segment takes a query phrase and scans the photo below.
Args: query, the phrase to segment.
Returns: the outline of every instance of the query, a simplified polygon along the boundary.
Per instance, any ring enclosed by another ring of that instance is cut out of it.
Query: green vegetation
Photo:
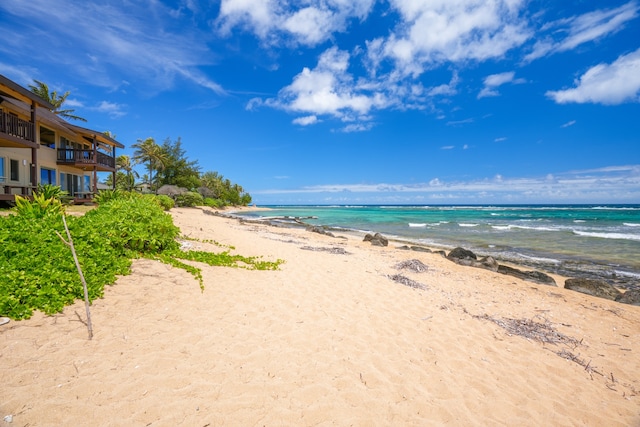
[[[103,296],[105,285],[114,283],[118,275],[129,274],[132,259],[142,257],[158,260],[190,272],[204,289],[201,269],[184,261],[195,261],[212,265],[264,270],[276,270],[282,260],[274,262],[262,261],[258,258],[230,254],[228,250],[218,253],[182,250],[177,240],[180,232],[162,206],[158,197],[116,190],[102,193],[97,199],[99,206],[78,217],[70,216],[66,218],[88,288],[90,301]],[[62,216],[66,213],[58,197],[45,198],[44,192],[35,196],[33,201],[19,199],[11,215],[0,217],[0,315],[16,319],[29,318],[35,309],[50,314],[62,311],[64,307],[83,297],[82,284],[69,249],[60,236],[65,234]]]
[[[163,185],[169,185],[181,188],[181,194],[176,194],[173,198],[176,206],[207,206],[219,208],[227,206],[248,206],[252,201],[251,196],[244,191],[243,187],[225,178],[217,172],[209,171],[201,174],[198,162],[189,160],[179,138],[175,141],[167,139],[159,146],[153,138],[148,138],[131,145],[135,150],[132,158],[126,155],[117,156],[116,164],[115,188],[124,191],[132,191],[137,188],[149,192],[156,193]],[[134,165],[142,165],[147,172],[141,178],[142,182],[135,182],[140,177],[134,169]],[[111,174],[106,181],[106,185],[113,186]]]
[[[86,119],[73,114],[74,109],[62,109],[62,107],[70,93],[70,91],[65,92],[63,95],[58,95],[57,91],[50,91],[47,84],[34,79],[34,85],[29,85],[30,91],[49,103],[54,106],[53,113],[67,119],[71,119],[86,122]]]

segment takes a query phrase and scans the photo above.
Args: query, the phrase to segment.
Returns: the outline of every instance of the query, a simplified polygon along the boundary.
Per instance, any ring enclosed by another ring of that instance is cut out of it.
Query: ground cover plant
[[[172,218],[155,198],[142,196],[134,193],[121,192],[104,196],[98,206],[81,216],[65,216],[87,284],[90,301],[102,297],[106,286],[114,283],[119,275],[129,274],[132,260],[141,257],[155,259],[186,270],[192,274],[204,289],[200,268],[188,262],[195,261],[212,265],[256,269],[277,269],[281,261],[269,262],[257,258],[231,254],[228,250],[218,253],[194,251],[182,251],[177,240],[181,231],[173,223]],[[0,315],[16,319],[29,318],[35,309],[50,315],[62,311],[64,307],[83,297],[82,284],[69,248],[60,236],[65,235],[62,217],[65,213],[64,207],[56,197],[46,198],[46,194],[36,194],[33,200],[17,198],[16,207],[10,215],[0,217]]]

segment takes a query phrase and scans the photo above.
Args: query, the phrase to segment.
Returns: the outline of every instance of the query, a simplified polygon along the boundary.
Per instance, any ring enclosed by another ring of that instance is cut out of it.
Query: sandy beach
[[[174,221],[197,249],[261,256],[267,261],[284,260],[278,271],[260,271],[202,265],[205,291],[188,272],[155,261],[135,260],[132,275],[119,278],[91,308],[94,337],[88,341],[82,300],[53,317],[37,313],[29,320],[0,325],[0,426],[316,426],[640,426],[640,308],[562,289],[563,279],[557,277],[558,287],[543,286],[478,268],[460,266],[437,254],[402,250],[392,241],[388,247],[375,247],[354,235],[328,236],[299,229],[278,228],[205,213],[202,209],[179,208],[171,211]],[[419,261],[429,268],[421,272],[397,268],[405,261]],[[520,333],[532,324],[548,339],[546,343]],[[406,286],[389,278],[400,273],[417,286]]]

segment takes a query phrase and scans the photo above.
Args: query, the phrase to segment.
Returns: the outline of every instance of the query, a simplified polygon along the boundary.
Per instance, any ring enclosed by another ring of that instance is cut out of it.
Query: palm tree
[[[135,177],[138,177],[138,173],[133,169],[133,164],[130,156],[126,155],[121,155],[116,158],[116,169],[125,173],[125,181],[124,186],[127,191],[131,191],[134,187],[135,183]]]
[[[136,143],[131,146],[135,149],[133,159],[138,164],[143,163],[147,163],[147,167],[149,172],[149,184],[153,184],[154,178],[153,171],[158,171],[163,169],[167,160],[167,155],[157,143],[151,137],[144,140],[138,139]]]
[[[69,90],[62,95],[58,95],[56,91],[49,91],[48,85],[40,81],[34,79],[35,85],[29,85],[29,89],[35,94],[49,103],[54,106],[53,113],[67,119],[71,119],[86,122],[87,120],[81,117],[71,114],[76,110],[72,109],[61,109],[70,93]]]

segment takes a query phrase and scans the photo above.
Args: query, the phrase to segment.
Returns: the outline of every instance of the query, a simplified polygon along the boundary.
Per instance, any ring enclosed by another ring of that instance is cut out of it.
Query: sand
[[[244,223],[191,208],[172,209],[175,222],[198,249],[220,251],[232,246],[235,253],[285,261],[277,272],[202,266],[205,291],[189,273],[152,260],[135,260],[132,274],[118,279],[91,308],[95,338],[88,340],[82,300],[53,317],[37,313],[30,319],[0,326],[0,425],[37,426],[309,426],[313,425],[370,426],[640,426],[640,307],[625,305],[563,289],[530,283],[486,270],[459,266],[436,254],[400,250],[393,241],[388,247],[373,247],[359,236],[340,235],[339,239],[306,231]],[[567,342],[544,343],[504,329],[513,318],[520,325],[535,321]],[[395,268],[400,261],[420,260],[429,270],[419,273]],[[406,286],[388,278],[399,273],[424,288]]]

